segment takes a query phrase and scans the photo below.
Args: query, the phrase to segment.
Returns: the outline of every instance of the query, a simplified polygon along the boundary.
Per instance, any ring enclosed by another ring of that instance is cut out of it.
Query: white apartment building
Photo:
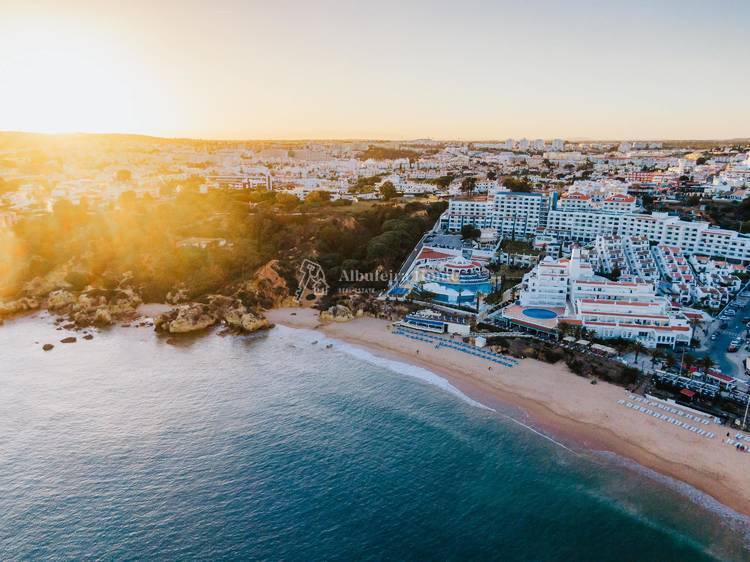
[[[595,271],[599,273],[610,274],[615,271],[626,272],[628,266],[624,250],[625,243],[623,238],[619,236],[598,236],[595,241],[592,249],[590,253],[590,260]]]
[[[664,213],[643,214],[617,211],[570,209],[559,208],[550,210],[547,216],[547,232],[556,235],[562,239],[583,242],[589,242],[601,235],[644,236],[653,241],[680,247],[686,255],[699,254],[721,257],[743,262],[750,262],[750,236],[714,227],[708,223],[684,221]]]
[[[616,270],[620,271],[621,275],[646,282],[657,282],[660,278],[660,273],[655,261],[648,238],[644,236],[628,236],[622,237],[616,236],[600,236],[596,238],[590,254],[590,258],[595,271],[609,274]]]
[[[652,249],[652,251],[657,265],[664,280],[669,284],[669,288],[676,300],[683,304],[688,304],[692,302],[693,296],[695,290],[696,280],[691,267],[679,247],[663,244],[659,244]]]
[[[565,211],[575,211],[598,210],[619,213],[631,213],[636,211],[637,207],[637,201],[635,197],[624,193],[614,193],[602,198],[595,195],[569,191],[561,195],[557,204],[557,209]]]
[[[545,143],[543,139],[535,139],[531,144],[531,148],[536,151],[544,151],[545,149]]]
[[[564,258],[557,260],[546,258],[531,271],[524,275],[521,285],[521,291],[519,301],[522,307],[542,307],[563,308],[567,307],[571,283],[576,276],[580,274],[580,268],[583,267],[583,275],[593,278],[593,271],[589,263],[578,260]],[[574,272],[572,263],[576,264]]]
[[[565,308],[565,314],[559,318],[559,324],[585,327],[604,339],[621,338],[637,340],[651,348],[659,346],[672,347],[677,343],[688,344],[692,336],[692,328],[686,315],[674,309],[668,299],[656,295],[654,284],[649,282],[610,281],[594,275],[591,264],[583,257],[580,248],[574,248],[570,259],[553,260],[548,258],[541,262],[523,278],[519,303],[521,307],[532,307]]]
[[[689,344],[692,337],[692,328],[688,318],[683,313],[674,311],[665,297],[652,296],[650,299],[641,301],[592,299],[584,298],[575,301],[575,314],[559,319],[562,324],[581,326],[594,331],[599,338],[612,339],[620,338],[638,341],[648,348],[665,347],[673,347],[677,344]]]
[[[448,231],[458,231],[467,223],[479,228],[493,228],[499,236],[510,238],[530,238],[545,226],[548,207],[548,198],[542,193],[512,192],[495,184],[485,197],[459,198],[450,200],[448,208],[440,219],[441,229]]]

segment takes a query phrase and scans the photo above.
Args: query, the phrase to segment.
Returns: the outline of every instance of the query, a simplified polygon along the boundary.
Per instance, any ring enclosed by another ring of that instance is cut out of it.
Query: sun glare
[[[8,121],[1,128],[53,133],[81,131],[127,131],[142,121],[145,116],[136,114],[139,88],[145,83],[138,75],[140,70],[131,57],[106,37],[93,34],[89,31],[84,35],[73,30],[51,27],[16,30],[15,37],[7,38],[5,42],[14,46],[0,58],[0,73],[3,77],[3,82],[13,87],[3,89],[0,95],[4,106],[11,109]]]

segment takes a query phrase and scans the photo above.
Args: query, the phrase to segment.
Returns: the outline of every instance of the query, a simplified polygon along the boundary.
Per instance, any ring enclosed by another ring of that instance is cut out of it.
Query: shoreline
[[[612,453],[673,479],[689,485],[743,516],[750,517],[750,455],[741,453],[723,442],[729,427],[712,424],[708,429],[717,435],[711,440],[617,404],[617,400],[626,399],[629,393],[623,388],[601,381],[593,386],[588,379],[572,374],[562,362],[553,365],[525,358],[514,367],[491,365],[480,358],[446,348],[437,349],[424,342],[412,340],[390,333],[388,321],[365,317],[341,323],[320,323],[315,310],[302,308],[268,310],[266,315],[273,323],[294,328],[317,330],[328,336],[370,351],[376,355],[422,367],[439,375],[471,399],[491,408],[497,405],[516,408],[527,416],[532,424],[567,443],[593,453],[602,452]]]

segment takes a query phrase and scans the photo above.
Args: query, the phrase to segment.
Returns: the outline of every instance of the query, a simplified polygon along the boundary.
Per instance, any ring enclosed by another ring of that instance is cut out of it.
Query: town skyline
[[[107,131],[97,132],[76,130],[61,132],[50,132],[27,130],[0,130],[0,135],[36,135],[49,137],[94,136],[130,137],[168,141],[244,142],[253,143],[271,142],[275,143],[336,142],[377,142],[382,143],[395,142],[407,144],[415,142],[456,143],[503,143],[509,141],[529,140],[527,141],[539,140],[550,141],[558,139],[571,143],[615,143],[632,141],[637,142],[677,142],[746,143],[750,140],[750,136],[730,137],[686,137],[682,138],[652,137],[594,137],[563,135],[545,136],[531,135],[509,136],[498,136],[482,138],[442,137],[415,136],[411,137],[239,137],[171,136],[138,132],[123,132]]]

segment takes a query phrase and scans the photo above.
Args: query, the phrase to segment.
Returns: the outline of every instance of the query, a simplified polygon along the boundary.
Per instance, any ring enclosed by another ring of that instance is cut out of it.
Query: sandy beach
[[[328,336],[366,348],[377,354],[422,366],[442,376],[470,397],[489,406],[499,403],[516,406],[527,414],[532,424],[580,451],[610,451],[697,488],[739,513],[750,515],[750,454],[737,452],[734,447],[723,442],[727,432],[736,433],[729,428],[714,424],[702,427],[717,434],[715,438],[708,439],[663,421],[619,405],[617,401],[628,397],[629,393],[623,388],[602,382],[592,386],[589,380],[571,373],[563,362],[551,365],[530,359],[521,360],[515,367],[505,367],[462,352],[445,348],[437,349],[431,344],[391,334],[391,322],[367,317],[346,322],[321,324],[315,310],[300,308],[270,310],[267,315],[272,322],[290,327],[320,330]]]

